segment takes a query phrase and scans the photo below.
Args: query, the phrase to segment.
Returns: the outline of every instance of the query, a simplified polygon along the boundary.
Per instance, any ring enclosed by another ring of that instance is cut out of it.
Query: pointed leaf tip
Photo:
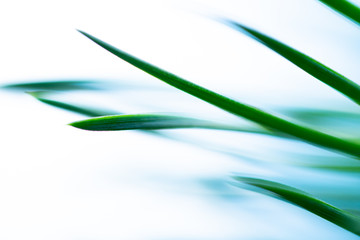
[[[228,25],[236,30],[245,31],[246,35],[250,36],[252,38],[280,55],[312,76],[316,78],[339,92],[343,94],[356,103],[360,106],[360,85],[354,82],[337,72],[305,54],[277,40],[254,29],[250,28],[238,23],[231,20],[227,20]]]
[[[168,84],[174,87],[198,98],[208,103],[218,107],[232,114],[242,117],[273,130],[279,131],[311,143],[333,150],[337,150],[354,156],[358,158],[360,157],[360,146],[358,143],[342,139],[293,122],[289,121],[256,108],[234,100],[215,92],[195,84],[153,65],[131,55],[99,39],[89,35],[88,37],[97,44],[111,53],[132,65]],[[358,97],[360,99],[360,93]]]

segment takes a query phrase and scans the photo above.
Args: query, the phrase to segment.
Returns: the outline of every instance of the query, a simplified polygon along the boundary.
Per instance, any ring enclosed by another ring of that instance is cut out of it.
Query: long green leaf
[[[10,84],[2,86],[4,88],[13,90],[30,91],[35,91],[44,90],[48,91],[51,90],[58,91],[81,90],[94,90],[101,89],[102,87],[100,83],[100,82],[84,80],[61,80],[59,81],[48,81],[36,82],[22,83]]]
[[[348,1],[344,0],[318,0],[328,6],[334,10],[338,12],[351,20],[360,25],[360,8],[352,3]]]
[[[306,193],[295,188],[290,187],[285,185],[270,181],[256,178],[244,177],[240,177],[236,176],[234,179],[243,183],[254,186],[261,189],[266,190],[268,195],[274,196],[298,206],[303,208],[353,233],[360,236],[360,219],[354,216],[349,213],[324,202]]]
[[[90,117],[96,117],[110,115],[121,114],[118,112],[109,111],[97,109],[87,107],[79,106],[72,104],[62,102],[49,99],[42,97],[42,93],[40,92],[27,92],[38,100],[46,104],[65,110],[83,115]]]
[[[337,150],[360,158],[360,145],[355,143],[332,136],[294,123],[275,116],[253,107],[236,101],[204,88],[163,70],[128,54],[84,32],[79,31],[84,35],[108,51],[138,68],[174,87],[179,89],[207,102],[235,115],[242,117],[274,130],[288,134],[316,145],[322,146],[332,150]]]
[[[30,92],[28,93],[38,100],[46,104],[65,110],[94,118],[72,123],[70,125],[84,130],[101,131],[130,130],[151,130],[185,128],[195,128],[212,129],[234,131],[259,134],[263,134],[278,137],[286,137],[288,136],[279,135],[261,128],[249,127],[240,127],[228,124],[223,124],[212,121],[203,120],[192,118],[188,118],[172,116],[149,114],[137,115],[119,115],[121,112],[106,111],[101,109],[97,109],[86,107],[76,105],[53,100],[42,97],[43,93],[41,92]],[[162,134],[151,131],[147,131],[148,133],[165,136]]]
[[[255,30],[240,24],[233,21],[226,21],[230,26],[237,30],[245,31],[248,35],[259,42],[268,47],[288,60],[311,75],[324,83],[340,92],[352,100],[356,103],[360,105],[360,86],[356,83],[308,56],[278,41]]]
[[[30,92],[28,93],[38,100],[46,104],[65,110],[94,118],[76,122],[69,124],[75,127],[86,130],[101,131],[128,130],[132,129],[135,130],[163,129],[186,128],[198,128],[222,130],[237,131],[251,133],[262,134],[279,137],[286,137],[266,130],[259,127],[241,127],[233,125],[220,123],[212,121],[198,119],[164,115],[149,114],[135,115],[119,115],[121,112],[108,111],[86,107],[76,105],[53,100],[42,97],[43,93],[41,92]]]
[[[209,129],[226,130],[273,135],[272,133],[265,130],[259,129],[243,128],[236,126],[218,123],[217,122],[199,119],[194,118],[170,115],[152,114],[138,114],[136,115],[122,115],[98,117],[71,123],[70,125],[84,130],[101,131],[130,130],[151,130],[183,128],[198,128]]]

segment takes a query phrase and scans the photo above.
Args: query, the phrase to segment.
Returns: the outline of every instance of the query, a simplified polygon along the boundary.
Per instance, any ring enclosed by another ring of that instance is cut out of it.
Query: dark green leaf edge
[[[357,24],[360,25],[360,8],[352,3],[348,1],[344,0],[318,0],[321,2],[337,12],[341,14],[347,18],[351,20]]]
[[[237,181],[265,190],[266,190],[265,194],[272,196],[291,203],[298,206],[323,218],[353,233],[360,236],[360,219],[353,215],[345,211],[335,207],[312,196],[300,190],[278,183],[266,180],[256,178],[236,176],[232,177]],[[254,191],[258,191],[255,188]]]
[[[235,115],[245,118],[273,130],[285,133],[310,143],[330,149],[346,153],[356,157],[360,157],[360,145],[347,140],[344,140],[294,123],[275,116],[253,107],[236,101],[209,90],[183,79],[128,54],[86,33],[79,30],[79,32],[105,49],[136,67],[170,85],[207,102]]]
[[[300,52],[295,49],[288,46],[260,32],[233,21],[229,20],[224,20],[225,23],[234,29],[244,32],[252,38],[266,46],[285,58],[309,74],[331,87],[343,94],[356,103],[360,105],[360,85],[354,82],[342,75],[319,62],[308,56]]]

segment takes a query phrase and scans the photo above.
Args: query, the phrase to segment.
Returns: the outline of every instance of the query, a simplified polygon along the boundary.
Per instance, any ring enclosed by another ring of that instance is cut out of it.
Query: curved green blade
[[[243,117],[270,129],[285,133],[313,144],[328,148],[328,149],[340,151],[360,158],[360,145],[356,143],[338,138],[315,130],[283,119],[256,108],[236,101],[214,92],[197,85],[159,68],[118,49],[113,46],[102,41],[84,32],[78,31],[105,49],[136,67],[172,86],[207,102],[237,116]]]
[[[233,21],[226,21],[226,23],[234,29],[243,31],[251,37],[274,51],[288,60],[314,77],[331,87],[340,92],[352,100],[356,103],[360,105],[360,85],[352,81],[340,74],[317,61],[306,55],[274,39],[255,30],[240,24]]]
[[[323,3],[329,7],[343,15],[356,23],[360,25],[360,8],[352,3],[348,1],[344,0],[318,0]]]
[[[96,109],[87,107],[79,106],[72,104],[62,102],[49,99],[42,97],[43,94],[40,92],[29,92],[27,93],[33,96],[33,97],[42,102],[51,106],[59,108],[65,110],[83,115],[90,117],[96,117],[110,115],[121,114],[118,112],[108,111],[100,109]]]
[[[241,128],[241,127],[223,124],[212,121],[180,116],[153,114],[137,114],[135,115],[120,115],[112,116],[98,117],[76,122],[70,123],[70,125],[80,129],[96,131],[104,131],[127,130],[153,130],[166,129],[189,128],[198,128],[209,129],[224,130],[245,132],[252,133],[256,133],[272,135],[272,133],[261,129]]]
[[[241,127],[233,125],[219,123],[212,121],[181,117],[161,115],[152,114],[134,115],[120,115],[120,112],[109,111],[101,109],[90,108],[48,99],[43,97],[44,92],[27,92],[38,100],[48,105],[72,112],[91,117],[96,117],[94,118],[80,121],[69,124],[75,127],[86,130],[99,131],[131,130],[151,130],[150,125],[153,124],[153,129],[197,128],[212,129],[222,130],[237,131],[249,133],[262,134],[278,137],[288,137],[286,136],[279,135],[265,129],[258,127]],[[130,122],[134,122],[130,129]]]
[[[285,185],[270,181],[256,178],[245,177],[236,176],[234,179],[249,185],[254,186],[261,189],[266,190],[265,194],[275,197],[279,198],[282,200],[287,201],[319,216],[349,231],[355,234],[360,236],[360,219],[354,216],[347,212],[335,207],[316,198],[300,190]]]

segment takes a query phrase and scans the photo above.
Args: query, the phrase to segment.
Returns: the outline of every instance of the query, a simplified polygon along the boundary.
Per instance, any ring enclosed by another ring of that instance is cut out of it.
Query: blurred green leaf
[[[79,106],[72,104],[62,102],[49,99],[42,97],[43,93],[41,92],[27,92],[31,95],[38,100],[42,102],[51,106],[59,108],[65,110],[83,115],[90,117],[96,117],[110,115],[120,114],[121,113],[117,112],[107,110],[91,108],[87,107]]]
[[[326,170],[336,172],[343,172],[356,173],[360,173],[360,166],[358,165],[322,165],[313,164],[307,166],[313,168],[317,169]]]
[[[290,187],[285,185],[270,181],[256,178],[245,177],[235,176],[234,179],[243,183],[259,188],[258,190],[254,189],[254,191],[259,191],[259,189],[265,190],[265,192],[261,191],[260,192],[286,201],[298,206],[319,216],[349,231],[355,234],[360,236],[360,219],[343,210],[342,210],[324,202],[306,193],[295,188]]]
[[[78,31],[105,49],[127,62],[174,87],[179,89],[207,102],[235,115],[242,117],[274,130],[285,133],[314,144],[328,148],[328,149],[340,151],[360,158],[360,145],[347,140],[343,140],[338,138],[280,118],[248,105],[238,102],[202,87],[183,79],[128,54],[84,32]]]
[[[281,113],[294,119],[304,122],[310,126],[324,132],[330,131],[335,135],[342,136],[343,139],[350,139],[355,142],[360,142],[359,135],[360,137],[360,113],[353,111],[338,110],[322,109],[300,108],[292,107],[294,108],[282,109],[278,109]]]
[[[49,90],[58,91],[83,90],[97,90],[102,89],[104,83],[94,81],[80,80],[66,80],[62,81],[50,81],[36,82],[24,83],[10,84],[2,86],[3,88],[11,90],[28,91],[51,91]]]
[[[279,110],[281,111],[285,114],[293,118],[294,118],[311,122],[317,122],[322,123],[330,119],[332,120],[337,119],[341,119],[345,121],[356,121],[360,123],[360,113],[358,112],[354,112],[335,110],[320,109],[304,108],[291,108],[287,109]]]
[[[245,32],[251,37],[279,54],[303,70],[324,83],[342,93],[356,103],[360,105],[360,86],[356,83],[352,81],[317,61],[306,55],[278,41],[255,30],[240,24],[233,21],[226,21],[226,23],[236,30],[240,30]]]
[[[329,7],[343,15],[356,23],[360,25],[360,8],[352,3],[346,0],[318,0],[323,3]]]
[[[284,162],[288,164],[292,165],[296,167],[301,167],[312,168],[320,170],[334,171],[338,173],[341,172],[356,172],[360,171],[360,162],[353,158],[349,158],[344,156],[331,156],[319,154],[314,155],[310,153],[299,154],[289,153],[285,155]]]

